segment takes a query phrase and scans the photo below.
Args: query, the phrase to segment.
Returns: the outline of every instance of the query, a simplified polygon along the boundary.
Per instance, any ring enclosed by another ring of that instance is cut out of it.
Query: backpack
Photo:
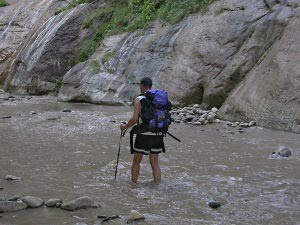
[[[171,102],[168,99],[168,95],[166,91],[162,90],[149,90],[144,94],[140,96],[146,96],[140,100],[141,106],[141,115],[140,115],[142,122],[132,128],[130,132],[130,149],[132,154],[134,153],[133,144],[133,137],[135,134],[139,134],[147,132],[152,132],[157,134],[161,133],[164,137],[167,132],[172,119],[169,111],[171,110],[172,106]],[[163,143],[162,147],[162,151],[165,152],[165,147]]]
[[[170,111],[172,107],[171,103],[168,99],[168,93],[164,90],[149,90],[144,94],[145,98],[141,99],[141,119],[143,124],[150,132],[166,134],[171,123],[172,118],[171,117]]]

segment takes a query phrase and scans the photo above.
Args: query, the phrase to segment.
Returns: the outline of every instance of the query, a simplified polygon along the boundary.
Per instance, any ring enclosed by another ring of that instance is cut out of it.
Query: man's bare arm
[[[136,99],[134,103],[134,110],[132,118],[126,123],[128,124],[121,124],[120,127],[122,130],[127,129],[133,126],[137,123],[138,123],[140,111],[140,103],[138,99]]]

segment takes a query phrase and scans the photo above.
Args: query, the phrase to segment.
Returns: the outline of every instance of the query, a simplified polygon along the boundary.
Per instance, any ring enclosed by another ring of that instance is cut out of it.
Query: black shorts
[[[146,155],[150,154],[149,153],[153,154],[157,154],[161,153],[164,148],[163,135],[155,135],[137,134],[136,137],[134,145],[134,152],[136,153],[140,153]]]

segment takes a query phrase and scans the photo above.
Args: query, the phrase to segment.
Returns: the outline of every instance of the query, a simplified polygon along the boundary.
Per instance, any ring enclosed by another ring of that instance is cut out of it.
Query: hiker
[[[132,138],[131,141],[131,153],[134,154],[131,171],[131,175],[132,175],[131,179],[134,184],[138,183],[137,182],[140,170],[140,164],[144,155],[149,155],[150,163],[152,168],[154,183],[158,185],[161,181],[161,171],[159,166],[158,157],[162,150],[164,150],[163,135],[156,135],[158,133],[148,132],[146,133],[138,133],[135,140],[134,149],[132,147]],[[140,82],[140,88],[141,94],[135,99],[134,104],[134,109],[132,118],[125,124],[120,125],[121,130],[127,129],[137,124],[142,116],[142,112],[145,111],[145,104],[146,98],[145,93],[151,89],[152,85],[152,80],[148,77],[144,77]],[[132,137],[132,133],[135,129],[139,127],[138,125],[142,125],[144,124],[139,124],[134,127],[131,133],[131,139]]]

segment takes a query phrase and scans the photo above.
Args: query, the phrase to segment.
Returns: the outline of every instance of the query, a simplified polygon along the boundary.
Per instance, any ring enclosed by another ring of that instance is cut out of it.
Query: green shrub
[[[55,88],[57,92],[59,91],[62,85],[62,79],[56,79],[55,82]]]
[[[0,0],[0,7],[4,7],[10,5],[4,0]]]
[[[132,32],[138,29],[144,29],[149,27],[155,19],[159,18],[171,24],[177,23],[191,13],[199,12],[204,13],[208,7],[214,0],[112,0],[111,3],[101,8],[94,11],[87,15],[83,22],[83,27],[88,28],[95,24],[99,24],[92,39],[84,43],[79,53],[78,61],[84,61],[91,55],[100,44],[105,37],[123,32]],[[88,0],[76,1],[77,2],[88,2]]]
[[[103,62],[101,63],[106,63],[107,62],[112,58],[115,56],[116,52],[115,51],[112,51],[108,52],[103,56],[101,61]]]
[[[96,60],[92,60],[89,65],[90,65],[90,66],[94,73],[99,73],[100,71],[100,65],[98,61]]]
[[[80,4],[87,3],[89,3],[93,1],[91,0],[72,0],[74,1],[70,3],[66,6],[56,11],[55,14],[56,15],[60,14],[62,12],[75,7]]]

